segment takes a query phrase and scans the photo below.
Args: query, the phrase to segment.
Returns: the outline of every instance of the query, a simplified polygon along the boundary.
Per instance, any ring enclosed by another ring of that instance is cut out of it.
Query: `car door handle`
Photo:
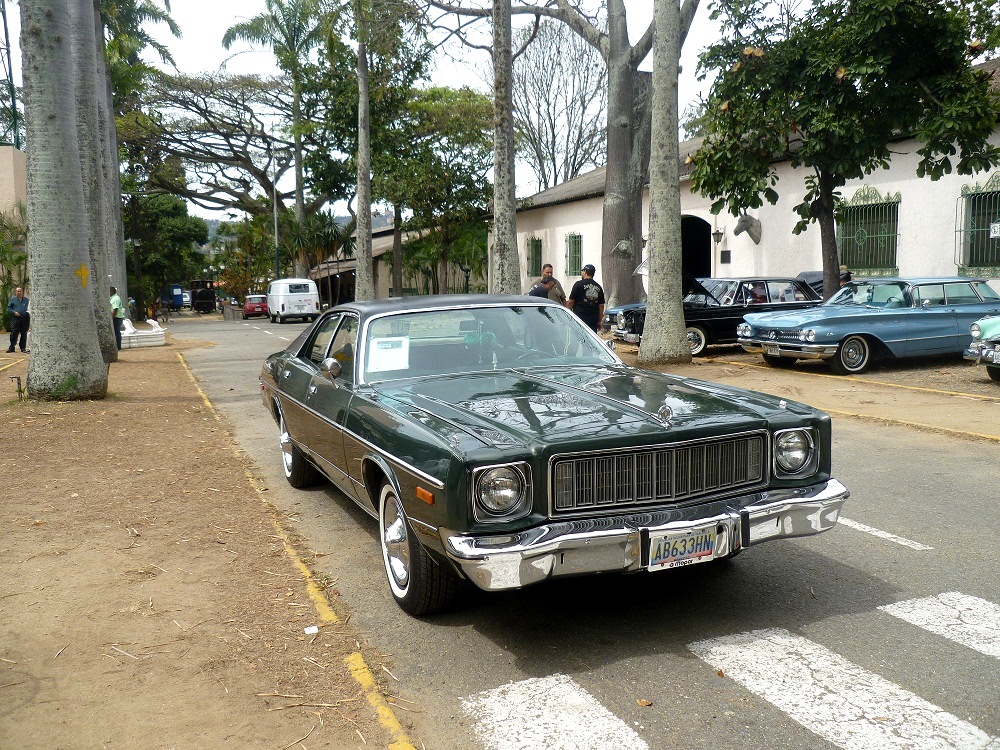
[[[292,371],[288,370],[284,370],[282,374],[282,377],[286,378],[290,377]]]
[[[315,384],[311,384],[308,388],[308,395],[312,395],[317,391],[317,387]]]

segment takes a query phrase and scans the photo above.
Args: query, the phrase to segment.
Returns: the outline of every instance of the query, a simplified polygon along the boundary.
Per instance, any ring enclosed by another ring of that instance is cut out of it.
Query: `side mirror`
[[[322,374],[332,380],[340,376],[342,372],[342,367],[339,361],[332,357],[328,357],[321,362],[320,367]]]

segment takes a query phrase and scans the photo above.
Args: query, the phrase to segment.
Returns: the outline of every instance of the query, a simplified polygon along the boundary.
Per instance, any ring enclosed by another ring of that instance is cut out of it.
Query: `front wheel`
[[[840,375],[859,374],[864,372],[870,367],[872,358],[871,346],[868,340],[860,335],[851,335],[844,339],[840,344],[835,355],[830,361],[831,367],[835,373]]]
[[[292,441],[284,420],[283,415],[279,413],[279,442],[282,454],[283,467],[286,478],[291,486],[297,489],[310,487],[320,483],[322,477],[318,470],[310,463],[306,459]]]
[[[708,344],[706,330],[700,326],[695,325],[687,327],[686,332],[686,337],[689,343],[692,356],[697,356],[703,353]]]
[[[458,591],[460,582],[456,576],[434,561],[414,536],[401,502],[389,482],[384,482],[379,493],[379,511],[380,541],[384,566],[387,576],[391,594],[402,610],[416,616],[436,613],[447,607],[454,599]]]
[[[988,376],[992,381],[996,381],[1000,382],[1000,367],[994,366],[987,366],[986,368]]]

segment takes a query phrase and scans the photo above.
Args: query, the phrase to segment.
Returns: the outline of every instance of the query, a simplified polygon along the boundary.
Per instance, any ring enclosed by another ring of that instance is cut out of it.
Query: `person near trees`
[[[26,353],[30,351],[27,347],[27,337],[30,325],[29,300],[24,294],[22,287],[16,287],[14,296],[9,301],[7,308],[12,317],[10,343],[7,352],[12,353],[15,349],[15,345],[19,343],[20,352]]]
[[[112,313],[117,350],[121,350],[122,334],[125,316],[125,310],[121,299],[117,292],[116,286],[110,286],[110,304]]]
[[[529,290],[527,294],[530,296],[534,296],[542,298],[549,298],[551,290],[556,282],[552,276],[546,275],[541,278],[539,282],[533,285]]]
[[[603,287],[593,279],[596,269],[592,264],[586,264],[581,270],[581,280],[575,282],[566,304],[571,309],[592,329],[600,334],[600,325],[605,305],[605,297]]]
[[[553,278],[553,286],[549,289],[548,298],[563,305],[566,305],[567,298],[563,288],[560,282],[554,278],[553,266],[549,263],[542,265],[542,274],[543,278],[548,276]]]

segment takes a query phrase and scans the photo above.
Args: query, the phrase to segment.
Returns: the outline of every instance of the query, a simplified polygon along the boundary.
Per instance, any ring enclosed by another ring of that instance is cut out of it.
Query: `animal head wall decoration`
[[[743,232],[746,231],[755,244],[759,244],[761,240],[762,230],[761,222],[747,213],[743,213],[739,217],[734,231],[734,235],[738,235]]]

